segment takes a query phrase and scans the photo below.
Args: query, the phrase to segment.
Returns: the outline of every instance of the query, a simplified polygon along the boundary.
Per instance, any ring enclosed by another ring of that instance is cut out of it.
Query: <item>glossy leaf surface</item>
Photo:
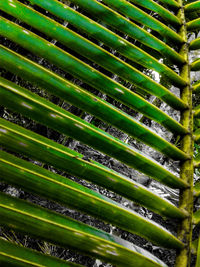
[[[166,56],[171,58],[175,63],[179,64],[183,64],[185,61],[180,55],[168,46],[167,46],[161,41],[150,34],[146,31],[137,26],[118,14],[113,12],[112,10],[105,7],[100,3],[93,0],[85,1],[73,0],[73,2],[79,5],[84,9],[90,13],[91,11],[93,15],[98,17],[109,25],[127,34],[133,38],[138,40],[142,43],[158,51]],[[57,12],[57,7],[60,12],[66,13],[63,5],[63,10],[60,10],[61,6],[57,5],[58,1],[54,0],[47,4],[41,0],[31,0],[31,3],[41,6],[46,9],[50,10],[48,9],[55,10],[51,12]],[[101,15],[104,14],[104,16]],[[66,8],[67,10],[67,5]]]
[[[180,19],[172,13],[167,9],[165,8],[161,5],[157,3],[152,0],[130,0],[130,2],[131,2],[138,5],[148,9],[157,13],[158,14],[168,22],[177,27],[181,25]]]
[[[134,21],[146,26],[151,29],[157,31],[159,34],[167,39],[169,39],[177,44],[182,44],[184,41],[180,35],[179,35],[174,31],[169,28],[159,21],[160,20],[155,19],[141,10],[135,6],[128,3],[127,1],[123,0],[104,0],[103,2],[114,9],[121,13],[127,17],[128,17]]]
[[[123,196],[167,217],[178,218],[184,218],[186,215],[169,202],[161,198],[154,194],[146,188],[130,179],[92,160],[85,161],[82,155],[68,148],[50,140],[7,121],[0,119],[0,144],[12,151],[16,151],[30,157],[54,166],[59,169],[63,170],[73,175],[92,182],[109,189]]]
[[[0,63],[2,67],[32,82],[67,101],[81,108],[98,117],[102,118],[100,114],[104,113],[104,109],[107,115],[103,117],[105,121],[108,116],[106,109],[105,104],[103,109],[98,107],[96,107],[98,103],[102,104],[103,103],[114,108],[106,102],[99,98],[89,93],[84,92],[80,87],[75,86],[72,84],[51,72],[23,57],[0,45]],[[108,93],[113,97],[142,113],[146,116],[154,119],[172,131],[178,134],[184,134],[188,131],[179,123],[143,98],[127,89],[122,87],[115,87],[115,91],[111,94],[110,90]],[[103,91],[107,93],[106,88],[102,88]],[[112,112],[112,122],[114,117]],[[121,115],[124,113],[120,111]],[[16,69],[16,63],[18,67]],[[108,123],[111,123],[110,119]]]
[[[78,78],[97,89],[102,90],[103,86],[108,91],[112,91],[116,92],[123,94],[125,91],[120,89],[121,86],[88,65],[82,62],[63,50],[60,49],[43,39],[15,24],[1,18],[0,17],[1,25],[0,34],[15,42],[19,44],[26,49],[29,50],[39,56],[43,57],[56,65],[65,71],[66,71]],[[186,108],[186,104],[179,98],[172,93],[163,86],[155,82],[151,79],[132,67],[128,67],[125,65],[123,65],[123,71],[119,65],[119,70],[117,73],[117,75],[120,71],[125,74],[124,78],[130,82],[131,82],[147,92],[156,96],[164,101],[171,106],[176,109],[182,109]]]
[[[186,188],[187,184],[154,161],[146,157],[140,152],[136,150],[124,143],[101,130],[97,128],[66,111],[60,108],[48,101],[43,99],[23,88],[14,86],[9,82],[4,80],[0,87],[1,89],[0,94],[1,96],[0,103],[10,109],[18,112],[56,130],[83,142],[84,143],[93,147],[104,153],[121,161],[129,166],[137,169],[169,186],[176,188]],[[13,108],[13,101],[15,102],[15,106]]]
[[[152,223],[138,214],[103,196],[72,181],[64,177],[55,174],[42,168],[12,156],[6,152],[0,151],[1,160],[0,158],[1,172],[0,177],[7,182],[28,191],[58,202],[63,205],[67,205],[68,206],[98,217],[103,220],[118,226],[123,229],[133,233],[138,234],[161,246],[172,247],[176,248],[181,246],[181,242],[168,232],[154,223]],[[95,209],[97,205],[98,209]]]
[[[200,209],[193,213],[195,201],[200,195],[200,184],[196,179],[200,165],[199,155],[200,131],[200,105],[195,107],[200,89],[200,81],[193,82],[191,72],[200,70],[200,60],[195,58],[196,52],[189,52],[200,48],[200,38],[196,38],[200,25],[199,13],[200,1],[183,0],[49,0],[2,0],[0,4],[0,32],[2,43],[0,47],[0,111],[2,115],[0,119],[0,177],[7,194],[0,193],[0,226],[46,242],[93,257],[117,267],[168,267],[153,254],[162,256],[170,267],[187,267],[191,265],[190,254],[197,252],[196,267],[199,267],[199,238],[192,242],[193,223],[196,231],[200,222]],[[0,266],[78,266],[71,263],[24,248],[0,239]],[[57,203],[63,207],[64,213],[69,208],[70,215],[76,220],[40,207],[39,198]],[[83,218],[93,216],[95,228],[78,221],[83,219],[75,216],[73,212],[84,213]],[[31,194],[37,199],[38,206],[19,200],[21,189],[25,196]],[[19,199],[8,195],[13,186],[19,191]],[[104,223],[109,223],[110,234],[96,228],[104,229]],[[168,259],[160,247],[174,249],[167,253]],[[135,243],[152,250],[152,254],[139,247]],[[117,229],[122,238],[113,235]],[[100,221],[100,225],[96,225],[96,219]],[[166,229],[173,229],[171,233]]]
[[[1,218],[0,225],[8,225],[13,229],[48,241],[61,246],[67,246],[78,249],[81,252],[92,255],[96,257],[120,266],[124,266],[125,261],[127,266],[134,266],[135,263],[139,266],[144,266],[145,264],[150,267],[161,266],[167,266],[148,252],[119,238],[76,221],[68,217],[63,216],[18,199],[6,195],[0,192],[0,208]],[[50,234],[54,232],[54,235]]]
[[[42,32],[49,36],[58,40],[65,45],[71,49],[84,56],[92,60],[100,65],[105,68],[123,77],[124,70],[127,69],[127,64],[117,58],[110,53],[84,38],[74,32],[43,15],[26,6],[22,4],[17,1],[13,0],[13,3],[16,7],[9,5],[8,6],[9,0],[6,0],[0,3],[0,9],[32,26]],[[163,75],[167,76],[174,84],[181,87],[186,85],[186,81],[185,81],[177,74],[165,65],[160,63],[154,58],[140,49],[130,43],[115,35],[111,32],[108,32],[115,40],[125,46],[124,49],[119,50],[123,55],[145,67],[154,69]],[[104,33],[107,38],[106,30],[96,23],[96,26],[93,22],[93,27]],[[104,42],[108,42],[108,38],[99,39]],[[115,50],[119,48],[116,47],[116,42],[113,40]],[[102,36],[103,34],[99,35]]]
[[[195,2],[187,4],[185,7],[185,11],[188,12],[192,12],[197,10],[200,9],[200,1],[195,1]]]

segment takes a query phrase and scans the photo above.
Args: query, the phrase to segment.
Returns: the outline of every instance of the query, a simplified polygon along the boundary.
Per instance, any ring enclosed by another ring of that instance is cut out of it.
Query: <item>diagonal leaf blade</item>
[[[60,267],[80,267],[82,266],[74,263],[67,262],[51,256],[51,257],[35,251],[12,243],[4,240],[0,237],[0,262],[1,266],[26,267],[26,266],[45,267],[53,267],[51,266]]]
[[[45,16],[37,12],[31,8],[24,5],[15,0],[13,0],[14,7],[9,5],[8,6],[9,0],[5,0],[2,2],[0,2],[0,9],[28,24],[49,36],[57,40],[78,53],[85,56],[90,59],[107,69],[115,72],[120,60],[118,58],[107,52],[98,46],[65,27],[59,24]],[[111,32],[106,33],[106,29],[104,29],[96,23],[91,23],[87,18],[77,14],[81,24],[75,25],[78,27],[85,23],[90,23],[97,32],[101,32],[100,36],[100,40],[109,45],[111,41],[114,45],[113,49],[118,49],[123,55],[147,68],[153,68],[159,73],[163,75],[168,77],[174,84],[181,87],[186,85],[186,81],[185,81],[177,74],[165,65],[160,63],[154,58],[149,55],[145,52],[123,39],[116,35]],[[122,48],[116,47],[116,42],[121,44]],[[119,75],[123,75],[123,71],[118,71]],[[87,32],[89,34],[91,31],[90,26]],[[112,36],[108,39],[108,34]],[[102,36],[106,36],[103,39]]]
[[[200,28],[200,19],[199,18],[194,20],[193,20],[187,23],[187,27],[188,31],[190,31],[199,30]]]
[[[168,46],[158,39],[144,30],[127,20],[125,18],[114,12],[110,9],[105,7],[98,2],[89,0],[85,1],[73,0],[73,2],[77,4],[84,9],[90,13],[90,12],[95,16],[96,16],[102,20],[102,19],[109,25],[127,34],[133,38],[138,40],[142,43],[158,51],[162,54],[169,58],[174,62],[178,64],[183,64],[185,61],[182,56],[181,56],[176,52]],[[47,10],[51,9],[52,12],[61,12],[65,13],[68,6],[59,6],[57,1],[53,0],[47,5],[46,1],[38,0],[31,0],[31,3],[38,5],[42,7]]]
[[[131,2],[138,5],[148,9],[157,13],[169,23],[177,27],[177,26],[180,27],[181,23],[179,18],[172,13],[170,11],[159,4],[151,0],[130,0],[130,2]]]
[[[83,155],[76,152],[64,146],[58,144],[48,139],[7,121],[0,119],[0,144],[13,152],[23,153],[22,154],[53,166],[61,170],[63,170],[75,176],[92,182],[109,189],[156,212],[165,217],[179,218],[180,219],[185,218],[187,214],[177,208],[169,202],[153,193],[143,186],[112,170],[107,168],[100,164],[91,160],[87,161],[83,159]]]
[[[196,59],[193,63],[192,61],[191,68],[192,71],[196,71],[200,70],[200,59]]]
[[[7,225],[11,228],[27,234],[27,233],[34,236],[61,246],[65,247],[67,246],[89,255],[96,257],[120,266],[124,266],[124,262],[126,262],[126,266],[134,266],[134,264],[139,264],[139,266],[144,266],[145,264],[150,267],[162,266],[166,266],[166,265],[146,251],[135,246],[122,239],[118,238],[100,230],[91,227],[67,217],[51,212],[32,204],[28,204],[27,202],[8,196],[0,192],[0,212],[2,220],[0,222],[1,225]],[[54,235],[51,234],[53,231]]]
[[[189,45],[190,50],[195,50],[200,49],[200,38],[198,38],[190,42],[190,47]]]
[[[177,44],[182,44],[184,41],[181,36],[167,26],[162,23],[158,20],[149,15],[135,6],[124,0],[104,0],[103,2],[114,9],[115,10],[129,18],[141,24],[142,25],[144,25],[153,30],[156,31],[162,36]]]
[[[152,222],[136,213],[105,197],[70,180],[25,161],[17,158],[5,152],[1,151],[0,152],[1,159],[0,160],[1,172],[0,177],[5,181],[32,193],[35,193],[41,196],[43,196],[60,203],[62,205],[71,207],[95,216],[119,227],[127,231],[141,236],[159,245],[169,247],[179,247],[182,243],[170,233],[160,226]]]
[[[25,78],[30,81],[42,88],[44,88],[50,92],[80,108],[112,124],[113,124],[114,112],[111,113],[112,121],[109,120],[108,109],[109,107],[109,114],[115,108],[96,96],[95,97],[91,94],[74,85],[66,80],[63,79],[59,76],[49,71],[37,64],[23,57],[0,45],[0,52],[1,66],[23,78]],[[126,87],[114,87],[117,89],[111,95],[111,91],[105,91],[106,87],[103,87],[104,92],[109,93],[112,97],[133,108],[140,112],[146,116],[154,119],[167,128],[176,133],[181,135],[187,133],[187,131],[182,125],[153,105],[138,95],[125,88]],[[104,109],[101,108],[102,104],[104,104]],[[120,115],[124,112],[120,111]],[[16,65],[18,66],[16,69]]]
[[[48,60],[56,65],[65,71],[69,72],[76,77],[82,80],[91,86],[93,86],[100,91],[106,85],[108,91],[118,89],[118,93],[121,86],[113,81],[111,79],[72,56],[68,53],[53,45],[45,40],[15,24],[4,19],[0,17],[1,24],[2,26],[0,30],[0,34],[19,44],[26,49]],[[123,78],[125,78],[129,81],[136,85],[147,92],[156,96],[171,106],[176,109],[184,109],[187,105],[183,101],[168,90],[168,89],[152,80],[147,76],[132,67],[127,67],[124,64],[122,69],[119,65],[119,73],[121,70],[124,74]]]
[[[10,109],[18,112],[56,130],[80,141],[99,150],[108,155],[115,158],[131,167],[135,168],[169,186],[176,188],[183,188],[187,187],[187,184],[151,159],[148,158],[140,152],[136,150],[110,135],[86,122],[66,111],[30,92],[18,86],[17,90],[11,86],[1,85],[0,97],[0,103]]]

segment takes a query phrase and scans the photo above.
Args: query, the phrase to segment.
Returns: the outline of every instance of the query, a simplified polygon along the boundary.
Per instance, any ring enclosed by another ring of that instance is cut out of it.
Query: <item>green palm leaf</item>
[[[179,5],[178,1],[172,0],[160,0],[160,2],[171,7],[172,8],[176,10],[179,8],[180,8],[180,3]]]
[[[190,31],[196,30],[200,29],[200,19],[197,19],[193,20],[187,23],[187,29]]]
[[[77,1],[75,3],[79,4],[82,8],[96,16],[105,22],[109,25],[138,40],[142,43],[154,49],[169,58],[173,61],[178,64],[183,64],[185,61],[182,56],[181,56],[176,52],[168,46],[167,46],[161,41],[150,34],[146,31],[137,26],[118,14],[113,12],[112,10],[105,7],[98,2],[89,0],[89,4],[87,1]],[[47,4],[43,1],[39,0],[31,0],[31,3],[38,5],[53,13],[53,14],[57,14],[66,18],[68,9],[67,6],[61,5],[58,1],[54,0]],[[70,17],[67,17],[67,20],[71,22]],[[74,15],[75,15],[74,11],[72,14],[70,11],[70,15]]]
[[[0,264],[3,266],[20,266],[24,267],[29,266],[36,266],[38,267],[42,266],[51,267],[53,266],[58,267],[56,266],[63,267],[81,267],[81,265],[79,265],[72,263],[63,261],[56,258],[50,257],[32,250],[27,249],[23,247],[4,240],[0,237]]]
[[[169,39],[174,42],[180,44],[182,44],[184,41],[180,35],[179,35],[174,31],[164,25],[164,24],[153,18],[133,5],[129,4],[127,1],[123,0],[113,0],[115,1],[108,0],[104,0],[104,3],[126,16],[141,24],[146,26],[151,29],[157,31],[159,34],[167,39]]]
[[[80,90],[77,95],[82,99],[86,98],[85,104],[92,102],[94,108],[96,108],[97,106],[96,102],[98,102],[98,108],[100,110],[102,109],[104,112],[102,118],[99,113],[92,113],[105,120],[118,128],[123,130],[132,136],[137,138],[143,141],[149,145],[157,149],[163,153],[176,160],[188,159],[188,156],[184,153],[178,149],[170,143],[161,138],[149,129],[130,117],[126,114],[121,113],[119,110],[112,108],[112,106],[106,105],[106,102],[102,102],[99,98],[94,99],[92,95],[82,94]],[[0,86],[5,88],[9,88],[13,87],[14,92],[22,89],[4,79],[0,78]],[[77,91],[78,89],[74,89]],[[87,100],[87,96],[89,96],[88,98]],[[106,111],[107,108],[107,113]]]
[[[138,267],[159,267],[163,266],[186,267],[191,266],[191,254],[196,252],[196,267],[199,267],[199,236],[192,243],[193,225],[198,229],[200,221],[200,212],[195,200],[200,196],[200,184],[198,179],[200,163],[199,148],[200,138],[198,94],[200,90],[199,78],[191,85],[191,71],[200,71],[200,61],[198,56],[190,65],[190,51],[200,49],[200,38],[196,38],[200,27],[200,1],[186,0],[99,0],[31,0],[27,1],[15,0],[2,0],[0,4],[0,33],[1,37],[0,52],[0,147],[0,185],[4,192],[0,192],[0,227],[0,266],[82,266],[50,256],[45,255],[16,244],[9,237],[9,242],[1,237],[4,229],[15,231],[66,249],[71,249],[83,254],[117,266]],[[9,195],[12,187],[38,199],[47,199],[65,210],[72,209],[70,213],[71,218],[42,207],[40,202],[36,205]],[[98,219],[101,226],[92,221],[95,227],[90,226],[74,215],[76,211],[90,219],[87,215]],[[105,223],[110,224],[110,234],[97,228],[104,228]],[[115,236],[115,226],[120,233],[121,237]],[[165,263],[154,255],[163,255]],[[172,254],[165,252],[167,248],[172,249]],[[85,153],[85,145],[91,154]],[[179,204],[175,202],[174,196],[179,199]],[[192,59],[197,53],[192,51]],[[143,210],[148,215],[142,216]],[[154,218],[148,219],[150,213]]]
[[[13,2],[17,9],[12,6],[7,5],[9,1],[3,1],[0,5],[0,9],[17,18],[34,27],[44,33],[48,36],[55,38],[68,47],[72,49],[97,63],[107,69],[116,73],[123,76],[123,72],[117,70],[116,62],[118,62],[118,65],[122,64],[122,69],[127,67],[126,66],[123,61],[121,61],[116,57],[90,42],[86,38],[82,38],[81,36],[61,25],[52,20],[48,19],[48,17],[44,16],[30,8],[16,1]],[[124,42],[125,49],[116,47],[116,41],[119,41],[120,36],[116,36],[112,32],[108,33],[117,40],[114,40],[114,48],[119,50],[123,55],[145,67],[154,69],[161,74],[167,76],[175,85],[180,86],[185,86],[186,82],[177,74],[169,68],[163,64],[159,63],[156,59],[152,57],[148,54],[134,46],[130,43],[126,42],[122,39],[121,41],[122,46]],[[93,24],[93,27],[104,33],[106,38],[100,39],[101,41],[106,42],[107,38],[106,29],[102,29],[98,24]],[[88,25],[90,22],[88,20]],[[99,36],[102,37],[102,34]],[[129,48],[128,50],[127,45]]]
[[[56,130],[83,142],[124,163],[131,167],[133,167],[149,175],[167,185],[176,188],[183,188],[187,187],[187,184],[177,177],[152,160],[147,158],[138,151],[133,149],[124,143],[101,130],[97,128],[66,111],[28,91],[20,87],[14,88],[5,84],[0,86],[1,90],[0,92],[1,96],[0,103],[13,111],[13,100],[15,104],[14,110],[20,112],[20,113]],[[157,175],[159,172],[159,178]]]
[[[25,161],[12,156],[5,152],[0,151],[1,159],[0,163],[2,171],[1,174],[2,179],[7,181],[9,184],[13,184],[33,193],[43,196],[67,206],[75,208],[100,218],[120,227],[121,228],[130,232],[138,234],[150,240],[158,245],[177,248],[181,247],[183,244],[171,234],[159,226],[151,223],[140,215],[122,207],[118,204],[96,193],[60,176],[53,174],[53,173]],[[93,205],[97,205],[98,209],[93,210]],[[118,221],[120,216],[123,220]],[[23,173],[23,177],[21,177],[21,173]]]
[[[165,264],[149,253],[121,239],[100,230],[91,227],[67,217],[54,213],[21,200],[13,198],[2,193],[0,193],[0,209],[2,217],[0,224],[3,225],[8,225],[12,228],[39,238],[42,238],[55,244],[62,246],[69,246],[72,248],[79,248],[80,251],[97,257],[98,258],[106,260],[119,266],[123,266],[125,260],[127,266],[132,266],[136,263],[141,265],[145,264],[152,267],[159,266],[166,266]],[[51,234],[53,231],[54,235]]]
[[[200,38],[198,38],[196,39],[192,41],[191,40],[190,46],[190,50],[195,50],[200,48]]]
[[[58,96],[81,108],[82,108],[98,117],[103,118],[99,116],[106,108],[102,109],[98,108],[95,112],[94,105],[105,103],[104,104],[110,105],[99,98],[88,93],[84,93],[84,90],[63,79],[57,75],[43,68],[39,65],[32,62],[4,47],[0,46],[1,55],[0,53],[1,62],[2,66],[8,70],[32,82]],[[184,134],[188,132],[182,125],[147,101],[145,99],[121,86],[119,90],[127,90],[122,93],[116,90],[112,95],[115,99],[121,100],[123,104],[124,103],[142,113],[146,116],[154,119],[161,124],[173,132],[180,134]],[[87,105],[85,105],[84,98],[87,102]],[[17,62],[18,68],[15,67]],[[104,88],[101,90],[105,90]],[[113,122],[113,116],[112,119]]]
[[[192,71],[196,71],[200,70],[200,59],[198,59],[194,61],[191,65],[191,69]]]
[[[111,190],[150,209],[155,211],[166,217],[180,218],[181,219],[185,217],[184,211],[181,211],[169,202],[159,197],[139,184],[118,173],[115,172],[98,163],[91,160],[89,162],[83,159],[83,155],[76,152],[59,144],[16,125],[1,119],[0,120],[0,127],[1,137],[0,141],[1,145],[8,148],[12,151],[16,151],[30,157],[51,165],[53,165],[57,168],[68,172],[73,175],[95,183]],[[1,179],[7,179],[3,175]],[[25,150],[24,147],[30,148]]]
[[[195,2],[188,4],[185,6],[185,11],[188,12],[192,12],[197,10],[200,9],[200,1],[195,1]]]
[[[180,19],[172,13],[161,5],[151,0],[129,0],[133,3],[148,9],[155,12],[161,16],[163,18],[169,23],[170,23],[176,27],[180,27],[181,23]]]
[[[110,91],[121,92],[119,93],[124,94],[119,84],[112,82],[112,80],[107,78],[96,70],[81,62],[77,60],[72,56],[53,45],[49,43],[43,39],[38,37],[32,33],[28,31],[24,30],[18,26],[11,23],[1,18],[2,27],[0,32],[3,36],[7,37],[11,40],[18,43],[25,48],[30,50],[38,55],[47,59],[59,67],[75,76],[80,79],[100,90],[105,83],[109,86],[110,84]],[[166,89],[135,69],[131,67],[127,67],[124,64],[123,68],[119,65],[117,73],[124,72],[123,78],[135,84],[144,90],[154,95],[163,100],[167,103],[173,107],[177,109],[182,109],[186,108],[186,104],[180,99]]]

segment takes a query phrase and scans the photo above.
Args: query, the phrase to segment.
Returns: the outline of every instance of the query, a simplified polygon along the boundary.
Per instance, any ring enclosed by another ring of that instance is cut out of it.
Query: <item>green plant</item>
[[[79,86],[46,68],[35,62],[0,44],[0,67],[35,85],[51,94],[48,100],[1,76],[0,81],[0,104],[11,111],[19,113],[60,133],[77,140],[115,159],[155,180],[159,183],[174,189],[179,189],[179,208],[141,184],[91,159],[86,159],[79,153],[61,144],[2,118],[0,120],[0,142],[2,146],[0,163],[2,180],[9,184],[96,217],[131,233],[136,234],[161,247],[174,249],[177,253],[175,266],[190,266],[191,254],[197,252],[196,267],[200,265],[200,247],[197,240],[192,243],[193,224],[200,223],[200,216],[198,211],[193,214],[194,201],[200,194],[198,182],[194,187],[194,168],[200,167],[199,154],[193,159],[194,144],[200,141],[200,133],[198,129],[193,133],[193,116],[198,119],[200,115],[200,107],[193,107],[192,94],[200,91],[200,81],[192,85],[190,80],[191,72],[200,70],[200,59],[189,64],[189,56],[190,50],[200,49],[200,37],[188,42],[188,34],[200,30],[200,1],[162,0],[160,4],[151,0],[102,0],[71,0],[71,3],[78,5],[88,16],[83,15],[70,7],[68,1],[64,4],[56,0],[30,0],[24,4],[16,0],[1,0],[0,9],[4,12],[0,19],[0,35],[39,57],[44,59],[82,81],[85,85]],[[59,214],[0,192],[0,203],[1,225],[57,245],[74,249],[117,266],[166,266],[166,264],[145,250],[118,237]],[[180,175],[172,173],[154,160],[131,146],[63,108],[64,103],[57,105],[51,102],[52,94],[120,130],[129,136],[152,148],[172,160],[180,162]],[[176,236],[152,221],[127,208],[115,201],[72,180],[22,159],[21,155],[33,159],[110,190],[166,218],[178,219],[179,229]],[[0,264],[16,266],[78,266],[16,245],[0,238]],[[176,137],[178,146],[160,136],[150,128],[114,105],[103,99],[101,93],[120,103],[144,116],[140,121],[146,118],[161,125]],[[146,69],[152,70],[172,85],[180,88],[180,97],[144,73]],[[180,123],[161,109],[161,103],[165,103],[170,107],[181,112]],[[68,22],[75,31],[58,23],[58,20]],[[137,87],[135,91],[125,86],[127,82]],[[24,23],[23,27],[12,21],[14,18]],[[152,103],[147,100],[149,94],[156,97]],[[112,74],[117,75],[121,82],[111,79]],[[48,42],[48,37],[60,43],[57,47],[54,42]],[[44,10],[50,13],[54,20],[44,15]],[[28,6],[28,2],[40,11]],[[91,62],[99,65],[95,69]],[[95,22],[90,16],[100,20]],[[77,31],[83,32],[84,38]]]

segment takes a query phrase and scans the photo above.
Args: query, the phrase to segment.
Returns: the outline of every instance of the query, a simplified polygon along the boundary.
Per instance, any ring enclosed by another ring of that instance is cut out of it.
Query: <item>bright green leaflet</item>
[[[179,54],[169,47],[168,47],[161,41],[139,27],[131,23],[123,17],[116,14],[111,10],[106,8],[99,4],[99,2],[89,0],[89,4],[87,1],[79,1],[73,2],[78,4],[82,7],[86,9],[89,13],[92,12],[92,14],[97,16],[101,19],[105,19],[109,26],[110,24],[118,30],[120,29],[127,34],[134,38],[138,39],[142,43],[154,49],[164,55],[168,57],[174,62],[178,64],[183,64],[185,61]],[[38,5],[50,11],[54,14],[58,14],[60,16],[64,17],[71,23],[77,25],[78,22],[80,28],[82,20],[83,22],[83,17],[78,18],[73,10],[68,8],[68,7],[63,5],[55,0],[51,0],[47,5],[47,2],[42,0],[30,0],[31,3]],[[83,30],[87,32],[87,25],[84,23],[82,26]],[[96,32],[92,35],[96,36],[99,32]],[[102,12],[98,13],[98,7]],[[108,11],[108,16],[105,15]],[[67,12],[70,14],[67,16]],[[125,29],[125,23],[127,26]],[[102,17],[103,12],[104,16]],[[79,19],[77,20],[74,19]],[[118,46],[118,41],[117,44]]]
[[[139,23],[153,30],[157,31],[160,35],[169,40],[179,44],[182,44],[184,41],[180,35],[179,35],[174,31],[160,22],[156,19],[152,18],[152,17],[133,5],[129,4],[127,1],[123,0],[103,0],[104,3],[126,16]]]
[[[8,148],[12,151],[16,151],[20,153],[23,153],[30,157],[54,166],[59,169],[63,170],[73,175],[92,182],[109,189],[152,210],[161,214],[162,216],[182,219],[187,215],[169,202],[159,197],[139,184],[116,172],[98,163],[91,160],[87,161],[83,159],[83,155],[76,152],[66,147],[59,144],[16,125],[0,118],[0,132],[1,136],[0,141],[1,145]],[[28,147],[29,149],[24,150],[24,147]]]
[[[0,97],[0,103],[10,109],[23,114],[60,132],[72,137],[85,143],[103,152],[104,153],[121,161],[128,165],[144,172],[165,184],[174,188],[186,188],[187,184],[151,159],[148,159],[138,151],[117,139],[77,117],[36,95],[23,88],[19,87],[16,89],[10,86],[1,86]],[[15,103],[15,109],[13,106],[13,100]]]
[[[120,62],[118,58],[107,52],[91,42],[72,31],[50,19],[33,10],[18,2],[13,0],[13,2],[17,9],[7,4],[10,1],[6,0],[0,3],[0,9],[34,27],[49,36],[58,40],[62,43],[74,50],[78,53],[92,60],[105,68],[114,72],[117,71],[117,73],[123,77],[123,72],[117,70],[116,61]],[[123,55],[147,68],[152,68],[171,79],[175,85],[180,86],[185,86],[186,82],[177,74],[169,68],[163,64],[159,63],[156,59],[150,56],[135,46],[110,32],[111,38],[115,40],[113,40],[114,48],[119,50]],[[93,22],[92,26],[97,29],[102,31],[107,37],[106,30],[101,27],[97,23],[96,26]],[[116,41],[122,45],[121,49],[116,47]],[[104,42],[108,41],[108,38],[99,39]],[[146,58],[150,58],[147,62]],[[122,69],[123,66],[121,61]],[[88,25],[90,22],[88,20]],[[83,23],[82,21],[80,27]]]
[[[157,3],[152,0],[130,0],[130,2],[131,2],[138,5],[148,9],[157,13],[158,14],[168,22],[177,27],[180,27],[181,23],[180,19],[178,18],[176,17],[178,16],[173,15],[173,13],[169,11],[161,5]]]
[[[1,18],[2,27],[0,31],[1,35],[2,35],[19,44],[26,49],[30,50],[31,52],[35,53],[39,56],[43,57],[56,65],[62,69],[70,73],[76,77],[84,81],[91,86],[102,91],[101,87],[103,89],[105,82],[109,88],[110,86],[110,92],[114,91],[123,94],[123,90],[119,84],[115,83],[110,79],[96,70],[67,53],[41,38],[30,32],[16,25]],[[176,109],[183,109],[187,107],[187,106],[181,99],[177,97],[163,86],[155,82],[148,77],[143,74],[136,69],[123,65],[123,70],[119,64],[118,69],[118,73],[122,70],[124,74],[123,78],[134,84],[138,86],[149,93],[154,95],[161,99],[171,106]]]
[[[20,186],[27,191],[43,196],[67,206],[78,209],[101,218],[102,219],[107,218],[107,221],[123,229],[133,233],[138,234],[161,246],[166,246],[170,248],[178,248],[182,246],[181,242],[168,232],[160,227],[159,225],[153,224],[138,214],[130,210],[126,209],[117,203],[106,198],[72,181],[52,173],[46,170],[12,156],[5,152],[0,152],[1,159],[0,162],[2,180],[5,175],[5,180],[14,185]],[[93,205],[97,205],[98,209],[92,207]],[[95,209],[96,211],[91,212],[91,209]],[[23,177],[20,176],[23,171]],[[119,217],[124,219],[119,220]]]
[[[108,103],[93,95],[85,92],[82,88],[76,86],[66,80],[35,63],[23,57],[0,45],[0,50],[1,52],[0,57],[2,66],[8,70],[32,82],[42,88],[44,88],[50,92],[68,101],[78,107],[82,108],[98,117],[102,118],[101,114],[105,112],[107,114],[105,105],[116,109]],[[178,134],[184,134],[188,132],[182,125],[143,98],[127,89],[121,86],[120,88],[124,90],[123,93],[116,90],[111,94],[109,90],[109,94],[116,99],[119,99],[123,103],[129,106],[142,113],[146,116],[154,119],[168,129]],[[98,108],[94,109],[94,105],[98,105],[99,102],[100,106],[104,103],[104,109]],[[104,120],[108,120],[108,115],[104,116]],[[107,92],[106,88],[101,89]],[[16,63],[19,66],[16,69]],[[110,119],[108,122],[111,123]],[[113,115],[112,120],[113,122]]]
[[[40,238],[42,237],[46,240],[62,246],[69,246],[73,248],[79,246],[81,251],[83,252],[111,262],[119,266],[123,266],[125,260],[128,267],[136,263],[141,267],[143,263],[153,267],[158,266],[167,266],[148,252],[143,250],[136,246],[134,246],[130,243],[117,237],[112,236],[107,233],[71,219],[44,209],[37,206],[15,198],[13,198],[2,193],[0,193],[0,211],[2,216],[1,225],[9,225],[12,219],[12,227],[24,233],[28,233]],[[51,234],[53,231],[54,235]]]

